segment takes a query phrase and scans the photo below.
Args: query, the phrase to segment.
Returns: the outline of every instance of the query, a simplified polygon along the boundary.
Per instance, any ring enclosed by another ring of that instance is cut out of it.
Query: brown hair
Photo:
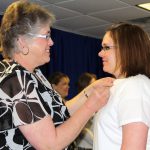
[[[78,92],[80,92],[89,85],[92,79],[94,78],[96,81],[97,78],[95,74],[86,72],[82,74],[81,74],[78,80],[77,84]]]
[[[116,24],[111,26],[107,31],[108,33],[109,31],[111,36],[113,40],[113,41],[116,46],[116,60],[119,62],[116,62],[116,70],[119,66],[121,70],[121,75],[125,75],[126,77],[138,75],[136,74],[143,74],[149,77],[150,77],[150,42],[148,34],[140,27],[139,26],[125,23],[119,23],[121,24]]]
[[[61,72],[55,72],[48,77],[48,81],[52,84],[53,84],[57,85],[61,80],[63,78],[68,78],[69,80],[69,77],[65,74]]]
[[[21,0],[23,1],[18,1],[13,3],[7,8],[5,13],[2,19],[0,35],[1,43],[1,49],[2,47],[4,57],[6,57],[11,58],[13,53],[17,51],[16,45],[16,41],[19,35],[25,35],[29,32],[31,31],[35,31],[37,26],[43,25],[49,22],[50,26],[55,19],[55,18],[53,14],[47,11],[47,10],[36,4],[31,3]]]

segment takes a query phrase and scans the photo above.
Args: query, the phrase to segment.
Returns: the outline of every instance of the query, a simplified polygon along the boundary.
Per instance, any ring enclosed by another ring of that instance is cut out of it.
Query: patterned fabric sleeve
[[[31,78],[31,74],[23,70],[17,70],[16,72],[8,76],[1,82],[0,93],[0,107],[1,105],[0,111],[0,115],[2,119],[1,123],[0,124],[0,130],[4,130],[12,128],[20,125],[29,124],[39,120],[48,114],[41,103],[39,99],[39,97],[37,93],[37,85],[36,81]]]

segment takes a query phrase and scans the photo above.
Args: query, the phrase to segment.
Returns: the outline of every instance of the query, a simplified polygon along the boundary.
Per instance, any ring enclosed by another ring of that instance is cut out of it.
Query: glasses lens
[[[101,48],[103,49],[101,50],[107,51],[117,46],[106,46]]]
[[[48,33],[46,36],[46,39],[50,39],[51,37],[50,33],[49,35]]]
[[[102,47],[102,50],[106,51],[111,49],[110,48],[109,46],[104,46],[106,47]]]

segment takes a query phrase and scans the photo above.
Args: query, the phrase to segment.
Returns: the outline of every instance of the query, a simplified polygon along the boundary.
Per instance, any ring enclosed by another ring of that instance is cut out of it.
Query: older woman
[[[37,5],[29,3],[25,1],[17,1],[10,5],[5,12],[1,25],[1,46],[3,50],[3,55],[6,59],[0,62],[0,149],[4,149],[19,150],[23,149],[54,150],[60,150],[66,148],[70,149],[70,143],[74,140],[93,113],[106,104],[109,94],[109,88],[112,84],[112,80],[107,79],[98,81],[94,84],[86,89],[81,93],[66,104],[67,108],[63,103],[62,100],[52,88],[48,81],[37,67],[50,61],[50,47],[54,44],[50,36],[50,27],[54,19],[53,15],[44,9]],[[68,116],[70,111],[72,113],[72,117]]]

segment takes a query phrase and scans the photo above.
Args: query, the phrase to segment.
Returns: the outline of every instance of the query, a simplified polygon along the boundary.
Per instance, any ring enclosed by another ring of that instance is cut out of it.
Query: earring
[[[29,48],[25,48],[24,46],[22,51],[21,51],[23,55],[28,55],[29,53]]]

